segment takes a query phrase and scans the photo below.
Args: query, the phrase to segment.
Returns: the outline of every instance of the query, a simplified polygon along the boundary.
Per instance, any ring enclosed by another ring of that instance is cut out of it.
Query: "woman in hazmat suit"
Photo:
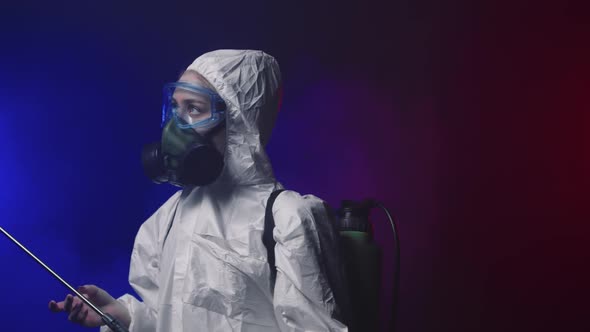
[[[265,209],[270,194],[283,187],[275,178],[264,147],[268,140],[279,108],[281,81],[279,67],[274,58],[260,51],[242,50],[219,50],[202,55],[191,64],[177,82],[165,86],[162,142],[146,147],[143,157],[147,174],[158,182],[169,182],[183,187],[169,199],[141,226],[136,237],[131,257],[129,281],[142,300],[126,294],[116,300],[105,291],[93,285],[82,286],[78,290],[104,311],[116,318],[132,332],[240,331],[245,332],[286,331],[347,331],[347,327],[338,319],[339,309],[336,303],[330,275],[337,275],[329,258],[336,247],[334,234],[324,202],[311,195],[302,196],[292,191],[283,191],[273,204],[276,276],[268,261],[268,254],[262,239],[265,226]],[[69,313],[69,319],[84,326],[97,327],[103,325],[100,317],[74,296],[68,295],[64,301],[48,303],[52,311]],[[110,331],[106,325],[100,331]]]

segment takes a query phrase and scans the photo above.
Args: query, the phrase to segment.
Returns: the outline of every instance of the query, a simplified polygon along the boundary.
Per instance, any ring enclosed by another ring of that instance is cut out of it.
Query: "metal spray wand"
[[[105,313],[97,307],[62,278],[50,268],[19,242],[0,226],[0,232],[1,232],[31,257],[53,276],[58,280],[77,296],[86,304],[99,315],[100,315],[103,322],[114,332],[128,332],[127,328],[124,327],[121,323],[108,313]]]

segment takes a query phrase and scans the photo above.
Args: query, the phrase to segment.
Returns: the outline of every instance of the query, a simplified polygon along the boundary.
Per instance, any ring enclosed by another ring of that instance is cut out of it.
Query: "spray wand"
[[[114,332],[128,332],[127,328],[126,328],[116,319],[111,315],[102,311],[57,274],[50,268],[19,242],[0,226],[0,232],[1,232],[31,257],[53,276],[58,280],[71,291],[100,316],[103,322]]]

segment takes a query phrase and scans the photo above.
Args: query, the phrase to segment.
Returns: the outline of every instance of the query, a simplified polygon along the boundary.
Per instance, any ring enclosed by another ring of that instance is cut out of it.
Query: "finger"
[[[74,300],[73,305],[76,305],[81,304],[82,306],[83,302],[82,299],[80,297],[76,296],[75,298],[74,296]]]
[[[64,302],[62,301],[58,303],[53,300],[52,299],[49,303],[49,309],[53,312],[60,312],[64,311]]]
[[[93,285],[85,285],[78,287],[78,289],[77,289],[79,292],[87,294],[87,298],[92,298],[96,297],[97,293],[98,293],[99,289],[97,286]]]
[[[81,293],[85,293],[90,301],[94,304],[98,306],[103,306],[108,304],[115,300],[112,296],[102,289],[94,285],[85,285],[78,288]]]
[[[68,294],[66,297],[64,306],[64,310],[67,312],[70,312],[72,307],[73,297],[71,294]]]
[[[72,321],[77,321],[77,318],[79,314],[85,306],[81,299],[80,298],[76,296],[73,301],[72,306],[72,310],[68,318]]]
[[[77,320],[76,319],[82,307],[82,303],[81,302],[77,302],[79,303],[74,304],[70,313],[68,316],[68,320],[75,322],[77,322]]]
[[[83,309],[81,310],[80,311],[77,317],[76,316],[76,321],[80,323],[83,323],[88,315],[89,308],[87,306],[83,306]]]
[[[72,309],[70,313],[70,314],[74,314],[71,316],[74,317],[77,313],[79,311],[80,307],[82,304],[82,302],[79,297],[75,296],[76,297],[73,297],[72,305]]]

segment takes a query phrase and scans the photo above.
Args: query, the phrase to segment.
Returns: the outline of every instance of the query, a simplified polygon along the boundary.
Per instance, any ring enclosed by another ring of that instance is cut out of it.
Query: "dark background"
[[[5,2],[0,7],[0,224],[74,285],[95,283],[117,296],[131,290],[126,281],[131,248],[137,228],[174,191],[174,187],[153,185],[143,176],[138,155],[143,144],[159,138],[160,89],[202,53],[219,48],[261,49],[275,56],[282,67],[285,90],[284,103],[268,150],[278,179],[290,189],[317,195],[337,207],[341,199],[378,198],[399,218],[402,253],[402,271],[398,331],[586,331],[588,327],[589,265],[590,105],[590,17],[584,1],[365,1],[354,2],[308,1],[181,1]],[[0,239],[1,277],[0,331],[84,331],[46,309],[48,300],[64,298],[66,290],[4,238]],[[378,225],[376,238],[389,254],[393,247],[385,216],[376,210],[372,217]],[[391,271],[386,267],[382,320],[387,325]]]

